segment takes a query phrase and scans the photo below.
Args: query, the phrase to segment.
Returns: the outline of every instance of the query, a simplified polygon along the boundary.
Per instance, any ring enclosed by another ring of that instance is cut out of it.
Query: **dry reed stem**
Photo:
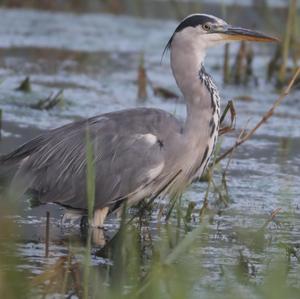
[[[137,98],[140,100],[145,101],[147,98],[148,97],[147,92],[147,76],[144,59],[144,53],[141,53],[139,66],[138,69],[138,75],[137,79],[138,91]]]
[[[236,148],[252,137],[259,127],[260,127],[273,115],[275,110],[281,103],[284,99],[290,92],[291,89],[300,73],[300,67],[298,67],[298,68],[294,75],[290,81],[287,87],[279,97],[274,103],[270,109],[264,114],[259,122],[246,134],[241,138],[238,139],[235,144],[219,157],[217,158],[215,162],[216,164],[226,157],[228,155],[233,152]]]
[[[283,84],[286,78],[286,74],[287,68],[288,58],[290,50],[291,41],[292,37],[293,25],[295,18],[295,14],[297,11],[297,0],[291,0],[289,1],[288,10],[287,22],[286,31],[284,37],[284,39],[282,49],[282,62],[279,69],[279,77],[278,75],[279,84]]]

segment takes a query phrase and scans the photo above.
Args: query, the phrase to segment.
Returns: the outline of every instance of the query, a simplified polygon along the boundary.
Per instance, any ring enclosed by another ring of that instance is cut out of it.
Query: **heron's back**
[[[157,192],[155,186],[160,187],[163,182],[152,184],[161,174],[170,154],[174,150],[176,135],[180,135],[182,131],[181,123],[170,114],[162,110],[156,109],[139,108],[137,109],[125,110],[96,116],[89,119],[76,122],[47,132],[25,144],[11,154],[1,157],[0,163],[7,163],[11,161],[23,161],[16,176],[15,182],[20,181],[26,182],[26,188],[30,189],[42,203],[53,202],[74,208],[87,209],[86,190],[86,136],[88,132],[93,149],[94,161],[96,171],[95,175],[96,191],[95,208],[101,208],[109,205],[112,208],[116,207],[125,199],[139,200],[143,196],[148,196]]]

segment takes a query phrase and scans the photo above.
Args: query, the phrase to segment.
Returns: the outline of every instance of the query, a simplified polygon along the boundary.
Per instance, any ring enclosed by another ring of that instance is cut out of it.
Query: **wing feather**
[[[27,159],[22,165],[17,175],[17,179],[27,178],[32,183],[28,187],[38,193],[40,202],[56,202],[69,207],[87,209],[86,192],[86,132],[88,128],[94,151],[94,160],[96,172],[96,208],[101,208],[113,204],[116,200],[128,198],[133,193],[140,192],[161,174],[166,158],[166,154],[154,137],[149,139],[149,134],[157,138],[165,138],[161,136],[163,127],[166,135],[171,130],[179,131],[180,127],[176,119],[162,110],[150,109],[136,109],[107,114],[71,124],[51,131],[31,141],[4,158],[3,161]],[[157,171],[150,171],[156,168]]]

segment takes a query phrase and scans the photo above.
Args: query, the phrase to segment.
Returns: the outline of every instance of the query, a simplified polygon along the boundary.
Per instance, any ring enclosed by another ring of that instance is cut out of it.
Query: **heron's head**
[[[275,38],[259,32],[243,28],[231,26],[221,19],[211,15],[203,14],[194,14],[187,17],[180,22],[165,49],[171,48],[174,46],[180,46],[187,50],[188,47],[204,51],[208,48],[220,44],[218,43],[233,41],[242,41],[269,42],[279,41]]]

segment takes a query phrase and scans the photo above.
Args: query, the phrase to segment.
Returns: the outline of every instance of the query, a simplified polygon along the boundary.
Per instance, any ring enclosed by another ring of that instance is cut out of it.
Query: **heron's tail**
[[[0,166],[5,165],[7,165],[17,163],[23,159],[26,158],[27,154],[25,153],[28,151],[24,151],[22,147],[24,146],[21,146],[21,147],[10,153],[6,154],[0,156]]]
[[[10,153],[2,155],[0,155],[0,166],[5,165],[13,164],[19,162],[30,155],[38,149],[42,142],[42,137],[40,136],[24,144],[15,150]]]

